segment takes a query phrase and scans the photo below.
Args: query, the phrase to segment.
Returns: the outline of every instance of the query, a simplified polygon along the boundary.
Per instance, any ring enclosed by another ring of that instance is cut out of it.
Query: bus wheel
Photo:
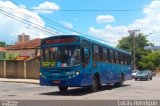
[[[58,86],[58,87],[61,93],[62,92],[66,92],[68,90],[68,86]]]
[[[120,80],[120,82],[114,83],[115,88],[116,87],[120,87],[123,86],[124,82],[124,77],[125,76],[121,75]]]
[[[98,89],[98,84],[99,86],[98,81],[98,77],[94,76],[93,83],[91,87],[91,91],[94,92],[96,92]]]

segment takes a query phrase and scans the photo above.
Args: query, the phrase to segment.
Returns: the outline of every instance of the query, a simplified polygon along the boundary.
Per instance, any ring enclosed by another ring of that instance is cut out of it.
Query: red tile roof
[[[6,51],[6,48],[4,47],[0,47],[0,51]]]
[[[26,42],[21,42],[14,45],[10,46],[5,49],[10,50],[24,49],[33,49],[40,46],[41,39],[40,38],[36,38],[38,39],[34,39]]]

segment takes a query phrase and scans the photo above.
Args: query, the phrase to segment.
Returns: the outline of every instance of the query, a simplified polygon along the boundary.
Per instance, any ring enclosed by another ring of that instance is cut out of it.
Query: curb
[[[0,82],[7,82],[18,83],[22,83],[35,84],[39,84],[39,80],[31,80],[17,79],[1,79],[0,77]]]

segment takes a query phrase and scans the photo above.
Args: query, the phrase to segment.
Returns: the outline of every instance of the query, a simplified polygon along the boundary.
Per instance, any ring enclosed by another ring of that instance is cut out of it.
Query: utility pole
[[[141,30],[128,30],[128,31],[130,34],[132,42],[131,44],[132,54],[132,60],[133,58],[132,63],[133,70],[136,70],[136,63],[135,54],[136,54],[135,50],[136,52],[135,47],[135,36],[136,32],[139,32]]]

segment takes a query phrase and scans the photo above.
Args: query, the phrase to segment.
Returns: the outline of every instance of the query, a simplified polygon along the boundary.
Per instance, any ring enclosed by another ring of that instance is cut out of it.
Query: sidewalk
[[[4,78],[0,78],[0,82],[7,82],[20,83],[26,83],[35,84],[39,84],[39,80],[37,79],[18,79]]]

